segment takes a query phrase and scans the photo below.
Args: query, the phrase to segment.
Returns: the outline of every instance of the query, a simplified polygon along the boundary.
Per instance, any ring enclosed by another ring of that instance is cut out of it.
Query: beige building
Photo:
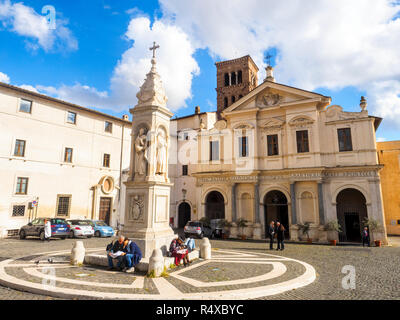
[[[131,122],[127,118],[121,119],[102,113],[5,84],[0,83],[0,175],[3,182],[0,186],[0,237],[16,234],[19,228],[35,217],[54,217],[103,219],[115,226],[119,220],[120,205],[123,201],[124,193],[120,192],[122,171],[129,166]]]
[[[341,106],[331,105],[331,98],[275,82],[272,69],[268,67],[266,80],[246,95],[218,108],[219,116],[215,117],[210,114],[197,114],[176,120],[178,135],[178,163],[175,171],[175,225],[183,226],[187,219],[222,218],[235,222],[242,218],[248,221],[248,226],[243,230],[247,237],[258,239],[265,237],[267,226],[271,220],[280,220],[286,228],[287,236],[293,240],[306,239],[298,225],[309,222],[311,226],[310,236],[314,241],[327,242],[328,232],[323,228],[327,222],[338,220],[344,231],[333,237],[345,242],[359,242],[363,220],[368,217],[379,220],[383,225],[385,221],[379,172],[382,167],[378,161],[375,133],[382,119],[368,115],[366,100],[362,98],[359,112],[345,112]],[[227,81],[217,80],[218,85],[230,87],[226,89],[217,88],[217,92],[236,96],[235,87],[239,94],[243,89],[243,83],[238,84],[231,81],[232,73],[227,72]],[[221,64],[217,63],[217,68],[229,66],[237,74],[243,66],[243,60],[248,62],[247,70],[255,69],[253,61],[245,57]],[[235,237],[243,231],[233,226],[231,236]],[[386,231],[374,235],[386,242]],[[224,72],[217,71],[217,78],[225,77]],[[218,101],[223,103],[224,98],[219,96]]]

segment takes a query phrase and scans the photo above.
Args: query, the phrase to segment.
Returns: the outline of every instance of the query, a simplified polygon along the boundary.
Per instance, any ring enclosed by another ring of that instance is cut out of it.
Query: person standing
[[[273,250],[273,246],[275,233],[275,225],[274,221],[271,221],[271,222],[268,228],[268,235],[270,239],[270,250]]]
[[[44,233],[45,239],[43,239],[49,242],[51,237],[52,232],[51,229],[51,223],[49,219],[45,219],[44,224]]]
[[[369,248],[370,246],[370,239],[368,227],[364,227],[364,230],[362,232],[362,240],[363,246],[364,248],[366,243],[367,244]]]
[[[283,225],[279,222],[278,221],[276,226],[277,242],[277,250],[284,250],[284,237],[285,229]]]

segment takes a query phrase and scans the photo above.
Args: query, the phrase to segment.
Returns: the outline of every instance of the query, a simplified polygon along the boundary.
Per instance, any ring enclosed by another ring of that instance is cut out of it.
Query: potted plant
[[[223,219],[218,222],[218,226],[223,229],[223,231],[222,235],[224,239],[227,239],[229,237],[230,233],[230,228],[231,228],[233,224],[225,219]]]
[[[312,243],[312,239],[310,238],[309,233],[311,227],[309,222],[307,222],[303,224],[298,224],[299,229],[302,231],[302,234],[307,236],[307,241],[308,243]]]
[[[325,230],[329,232],[335,232],[339,233],[342,232],[341,226],[338,222],[337,220],[335,220],[328,222],[325,226]],[[335,239],[331,239],[329,240],[331,244],[331,245],[336,246],[337,240]]]
[[[247,226],[247,223],[248,221],[242,218],[240,218],[236,223],[237,227],[241,229],[241,239],[244,240],[246,239],[246,235],[244,233],[244,228],[248,227]]]
[[[371,218],[365,218],[363,221],[363,223],[364,227],[368,227],[369,232],[372,234],[373,234],[376,232],[382,232],[382,226],[379,221]],[[382,241],[378,239],[379,240],[375,240],[375,235],[374,237],[374,242],[377,247],[381,247],[382,245]]]

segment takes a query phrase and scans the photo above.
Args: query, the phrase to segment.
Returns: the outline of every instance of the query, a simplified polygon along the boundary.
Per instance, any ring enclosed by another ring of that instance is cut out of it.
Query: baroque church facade
[[[211,219],[225,219],[234,223],[229,233],[232,238],[244,233],[248,238],[259,239],[265,238],[268,225],[272,221],[280,221],[285,226],[288,238],[295,241],[307,239],[298,226],[308,222],[311,226],[309,235],[315,242],[324,242],[331,238],[346,242],[359,242],[362,224],[365,218],[376,219],[384,226],[385,221],[379,172],[382,168],[378,160],[375,133],[383,119],[369,115],[366,101],[362,96],[359,112],[347,112],[337,105],[332,105],[330,97],[278,83],[274,79],[272,67],[267,67],[267,77],[261,84],[257,83],[257,67],[249,55],[238,59],[217,63],[217,113],[201,113],[197,108],[194,115],[173,120],[171,125],[177,133],[176,163],[170,171],[174,188],[171,212],[175,213],[174,224],[182,228],[188,219],[198,220],[204,217]],[[331,234],[324,229],[327,222],[338,220],[343,232]],[[247,227],[239,229],[235,223],[240,219],[248,220]],[[387,242],[384,228],[375,237]]]

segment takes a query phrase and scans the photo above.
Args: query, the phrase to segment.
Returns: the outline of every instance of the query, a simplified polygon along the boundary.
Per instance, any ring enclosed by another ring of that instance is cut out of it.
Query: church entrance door
[[[288,239],[290,234],[289,229],[288,203],[286,196],[282,192],[275,190],[266,194],[264,201],[265,226],[266,238],[268,233],[268,228],[271,221],[277,222],[278,220],[285,228],[285,238]]]
[[[362,223],[365,218],[367,218],[367,214],[366,201],[364,195],[359,191],[355,189],[346,189],[341,191],[338,195],[336,200],[337,206],[337,217],[338,221],[341,226],[342,231],[339,235],[339,241],[344,242],[361,242]]]
[[[219,192],[217,191],[212,191],[207,195],[206,200],[206,217],[210,219],[225,219],[225,203],[223,195]]]
[[[180,204],[178,210],[178,228],[184,228],[188,221],[190,221],[191,217],[191,209],[190,205],[186,202],[184,202]]]

